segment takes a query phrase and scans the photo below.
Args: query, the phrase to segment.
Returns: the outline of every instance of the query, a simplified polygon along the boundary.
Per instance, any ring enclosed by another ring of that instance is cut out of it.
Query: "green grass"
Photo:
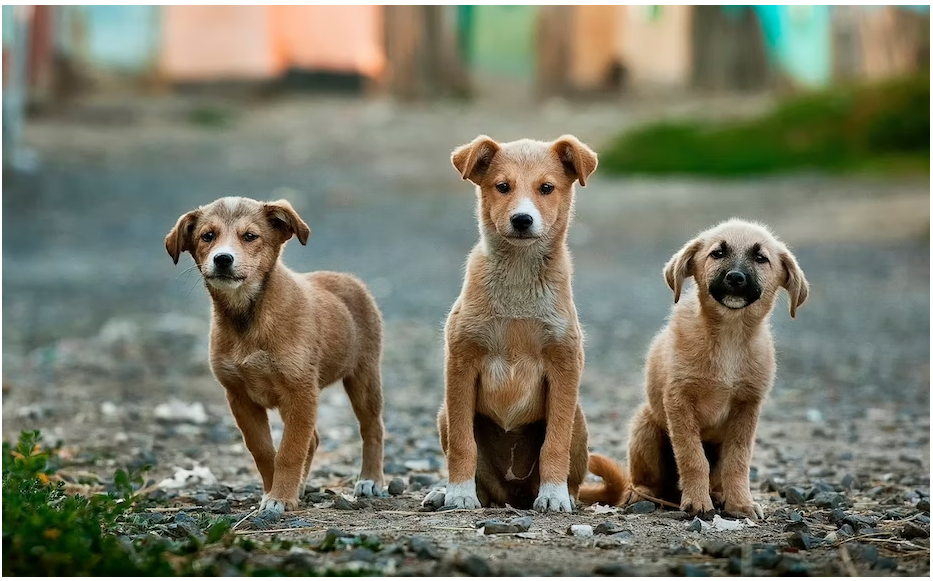
[[[846,87],[801,96],[782,102],[770,112],[757,118],[722,124],[693,121],[664,122],[649,125],[624,134],[612,141],[600,156],[600,167],[612,173],[659,174],[688,174],[712,176],[740,176],[796,170],[815,170],[835,172],[862,171],[880,173],[929,172],[930,140],[930,83],[929,74],[870,86]]]

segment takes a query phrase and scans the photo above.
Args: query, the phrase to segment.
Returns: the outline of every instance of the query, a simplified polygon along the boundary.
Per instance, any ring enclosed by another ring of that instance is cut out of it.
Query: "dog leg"
[[[309,475],[313,458],[320,441],[319,431],[315,430],[305,461],[303,469],[304,479],[301,483],[306,483]],[[299,489],[299,496],[301,496],[302,489]]]
[[[763,510],[753,499],[750,492],[749,471],[759,413],[759,403],[734,404],[725,422],[726,427],[719,464],[720,468],[725,512],[735,516],[744,516],[756,520],[763,517]]]
[[[565,345],[547,348],[544,353],[545,369],[548,383],[546,407],[546,433],[539,459],[541,483],[533,508],[542,512],[572,512],[575,506],[569,494],[568,481],[570,471],[571,449],[574,427],[574,419],[578,408],[577,399],[582,368],[582,355],[579,350]]]
[[[670,438],[679,474],[682,493],[681,502],[681,509],[689,514],[711,515],[714,510],[710,493],[710,467],[701,441],[699,425],[691,403],[681,398],[666,398],[665,405]],[[684,391],[675,388],[674,393],[681,393]]]
[[[587,448],[588,434],[586,422],[582,409],[578,403],[575,415],[571,443],[571,450],[570,467],[568,483],[568,491],[572,501],[576,501],[580,487],[586,477],[588,470],[589,453]]]
[[[477,372],[475,364],[481,355],[469,346],[449,344],[445,369],[446,382],[445,401],[447,428],[447,447],[446,451],[449,476],[444,505],[472,509],[481,507],[476,491],[477,448],[474,432],[474,422],[476,402],[476,388]]]
[[[280,513],[297,508],[299,490],[306,465],[310,464],[313,459],[309,453],[316,429],[317,411],[317,385],[303,386],[297,395],[292,395],[280,402],[279,409],[284,426],[284,430],[281,445],[275,457],[275,476],[271,491],[265,495],[260,505],[260,509],[271,509]]]
[[[665,450],[664,442],[667,437],[663,427],[658,425],[652,418],[649,406],[644,404],[631,420],[628,451],[628,465],[631,481],[631,488],[623,494],[620,505],[624,506],[644,499],[642,494],[658,498],[662,496],[664,474],[662,468]]]
[[[355,414],[359,422],[362,445],[362,463],[360,477],[354,488],[354,496],[381,496],[384,483],[383,467],[384,457],[384,440],[383,397],[380,374],[378,368],[361,370],[343,382]]]
[[[267,410],[254,402],[247,397],[228,390],[226,392],[228,403],[237,425],[242,434],[246,446],[251,454],[263,480],[263,489],[266,494],[272,489],[274,477],[276,452],[273,444]]]

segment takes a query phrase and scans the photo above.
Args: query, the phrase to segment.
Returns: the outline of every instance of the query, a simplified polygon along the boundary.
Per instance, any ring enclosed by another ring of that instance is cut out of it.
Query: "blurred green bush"
[[[667,122],[655,123],[626,133],[613,140],[600,154],[600,167],[612,173],[687,174],[718,176],[737,176],[795,170],[856,171],[929,171],[930,117],[930,77],[926,74],[875,85],[842,87],[785,100],[764,116],[740,121],[716,124],[699,121]]]

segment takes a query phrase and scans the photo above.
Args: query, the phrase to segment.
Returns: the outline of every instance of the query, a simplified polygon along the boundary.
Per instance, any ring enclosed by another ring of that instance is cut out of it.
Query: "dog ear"
[[[478,180],[488,169],[491,161],[501,147],[492,139],[485,135],[480,135],[471,142],[455,149],[451,155],[451,162],[460,174],[463,180],[469,180],[478,185]]]
[[[797,308],[805,302],[809,294],[809,284],[802,270],[799,266],[793,254],[788,250],[780,252],[780,261],[786,273],[786,278],[782,285],[787,291],[789,296],[790,312],[790,317],[795,318]]]
[[[181,254],[186,251],[191,252],[195,249],[194,234],[194,230],[201,213],[201,209],[196,209],[181,216],[173,228],[168,234],[165,239],[165,246],[168,253],[176,266]]]
[[[568,172],[578,180],[581,186],[585,186],[587,178],[596,170],[598,163],[597,154],[573,135],[564,135],[557,139],[553,145],[553,149]]]
[[[687,278],[693,276],[693,260],[696,253],[700,248],[703,242],[698,238],[687,243],[680,251],[673,255],[666,265],[663,272],[667,283],[674,293],[674,303],[678,302],[681,294],[683,283]]]
[[[273,226],[278,230],[284,233],[283,243],[291,238],[295,234],[302,245],[306,245],[310,232],[310,228],[299,216],[288,201],[283,198],[277,201],[265,203],[264,208],[266,214]]]

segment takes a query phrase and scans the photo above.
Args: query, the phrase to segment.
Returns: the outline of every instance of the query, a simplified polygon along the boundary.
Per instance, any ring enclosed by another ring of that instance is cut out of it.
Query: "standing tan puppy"
[[[769,319],[781,287],[788,292],[791,318],[808,297],[809,286],[792,252],[763,225],[732,219],[699,234],[670,259],[664,270],[665,279],[673,291],[675,304],[667,327],[658,334],[650,347],[646,368],[647,403],[636,413],[630,425],[628,460],[630,481],[627,492],[617,494],[618,487],[593,496],[604,502],[627,504],[647,495],[679,503],[682,509],[692,514],[712,512],[714,498],[730,515],[762,518],[761,507],[752,500],[749,484],[749,471],[760,408],[775,380],[775,354]],[[615,482],[626,477],[615,464],[604,464],[590,469]],[[681,297],[683,282],[692,276],[696,284]]]
[[[468,257],[463,288],[448,317],[445,329],[445,401],[438,414],[439,437],[448,462],[449,482],[446,491],[433,491],[424,502],[465,508],[510,504],[515,507],[570,512],[587,468],[587,435],[585,419],[578,402],[578,388],[584,364],[583,336],[579,325],[571,288],[572,266],[566,240],[574,203],[574,181],[584,185],[597,166],[597,155],[573,136],[566,135],[550,143],[525,139],[501,144],[484,135],[452,152],[452,163],[463,179],[476,184],[480,239]]]
[[[355,487],[356,495],[379,495],[383,484],[383,400],[381,382],[382,318],[375,302],[360,279],[336,272],[294,273],[279,260],[282,247],[294,234],[304,246],[311,231],[286,200],[265,203],[246,198],[226,197],[182,215],[165,240],[166,249],[176,264],[183,251],[192,254],[213,302],[209,355],[212,371],[225,390],[232,413],[262,477],[265,493],[259,508],[282,511],[294,509],[320,439],[316,427],[319,391],[341,379],[360,424],[363,455],[361,476]],[[285,425],[279,452],[274,449],[267,411],[277,407]]]

